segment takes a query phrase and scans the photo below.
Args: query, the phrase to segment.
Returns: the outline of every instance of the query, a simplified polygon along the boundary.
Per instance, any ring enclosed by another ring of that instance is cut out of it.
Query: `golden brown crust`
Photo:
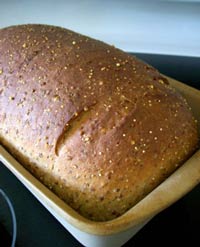
[[[108,220],[124,213],[154,188],[181,164],[195,149],[198,141],[196,124],[188,107],[186,101],[169,86],[167,80],[160,75],[154,68],[123,52],[111,46],[62,28],[42,25],[21,25],[0,30],[0,141],[30,170],[70,205],[86,217],[96,220]]]

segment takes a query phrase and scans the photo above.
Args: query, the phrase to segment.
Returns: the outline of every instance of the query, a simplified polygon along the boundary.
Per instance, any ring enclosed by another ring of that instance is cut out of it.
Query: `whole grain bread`
[[[134,57],[114,47],[63,28],[45,25],[22,25],[0,29],[0,143],[4,145],[26,168],[72,207],[87,218],[98,221],[110,220],[124,213],[151,191],[188,158],[195,149],[198,142],[196,123],[186,102],[177,92],[168,85],[168,81],[155,69]]]

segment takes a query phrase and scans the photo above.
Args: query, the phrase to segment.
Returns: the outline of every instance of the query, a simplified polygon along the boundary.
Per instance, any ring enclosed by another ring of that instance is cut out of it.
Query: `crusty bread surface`
[[[85,217],[97,221],[104,221],[113,219],[121,215],[133,206],[159,184],[191,155],[197,147],[198,140],[196,123],[187,102],[182,96],[169,86],[168,82],[156,69],[132,56],[114,47],[63,28],[45,25],[22,25],[0,29],[0,142],[35,176],[52,190],[67,203]]]

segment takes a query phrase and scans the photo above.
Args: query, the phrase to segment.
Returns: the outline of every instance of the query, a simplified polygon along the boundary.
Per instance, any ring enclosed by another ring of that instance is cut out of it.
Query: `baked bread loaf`
[[[5,28],[0,30],[0,141],[26,168],[72,207],[85,217],[97,221],[103,221],[110,220],[124,213],[151,191],[189,157],[196,148],[198,143],[197,126],[185,99],[169,86],[167,80],[155,69],[134,57],[122,51],[104,43],[62,28],[45,25],[23,25]]]

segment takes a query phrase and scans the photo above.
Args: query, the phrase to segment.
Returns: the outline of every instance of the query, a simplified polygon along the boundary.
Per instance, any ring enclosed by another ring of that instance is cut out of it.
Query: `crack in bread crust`
[[[65,144],[67,140],[70,136],[70,135],[74,135],[73,134],[79,126],[79,125],[84,123],[85,120],[87,120],[87,116],[89,116],[89,114],[92,109],[96,104],[94,104],[90,106],[84,108],[79,112],[74,113],[74,114],[70,120],[65,124],[61,134],[60,135],[57,140],[55,146],[55,153],[58,157],[62,149],[62,148]]]

